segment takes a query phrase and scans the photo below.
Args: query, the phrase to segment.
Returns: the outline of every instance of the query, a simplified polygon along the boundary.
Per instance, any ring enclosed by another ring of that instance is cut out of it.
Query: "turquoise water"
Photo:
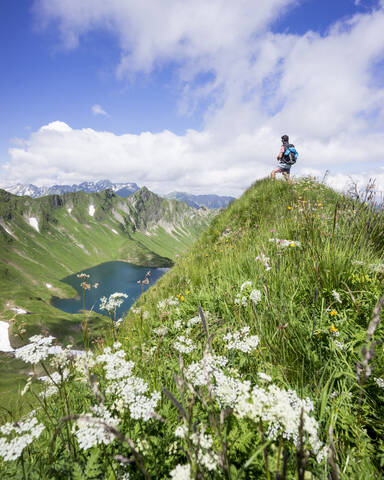
[[[118,261],[105,263],[81,272],[91,276],[84,281],[93,287],[85,292],[85,309],[107,314],[107,312],[99,310],[100,298],[104,296],[109,297],[112,293],[119,292],[127,294],[128,297],[117,311],[117,318],[125,314],[134,302],[142,293],[141,285],[136,282],[144,279],[147,272],[150,271],[149,284],[144,286],[145,290],[155,283],[170,268],[155,268],[141,267],[124,262]],[[75,274],[62,279],[62,281],[72,286],[79,294],[74,298],[64,299],[53,297],[51,301],[53,306],[68,313],[78,313],[83,308],[82,299],[82,289],[79,285],[85,280],[78,278]],[[94,283],[99,283],[98,287],[94,289]]]

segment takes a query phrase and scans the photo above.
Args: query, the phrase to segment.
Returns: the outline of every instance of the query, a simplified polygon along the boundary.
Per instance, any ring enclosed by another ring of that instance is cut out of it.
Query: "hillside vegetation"
[[[384,350],[380,342],[383,336],[384,222],[383,212],[366,203],[342,196],[309,178],[293,184],[260,180],[216,218],[187,255],[176,258],[175,266],[141,297],[120,326],[107,332],[97,348],[82,357],[48,355],[45,347],[54,340],[35,336],[19,355],[20,359],[46,369],[48,377],[41,381],[31,379],[21,400],[35,405],[31,415],[15,426],[15,415],[4,415],[0,438],[3,475],[7,478],[50,479],[139,479],[143,478],[204,479],[378,479],[384,466],[383,424],[384,406]]]
[[[170,267],[176,255],[185,251],[208,225],[214,213],[208,210],[197,210],[187,207],[184,203],[162,199],[144,187],[128,198],[121,198],[109,190],[91,194],[80,192],[47,196],[42,198],[18,197],[0,189],[0,320],[10,323],[10,340],[13,347],[20,346],[24,338],[44,330],[63,342],[74,343],[81,337],[80,323],[84,320],[82,315],[65,313],[51,306],[51,296],[66,298],[78,295],[72,287],[61,281],[64,277],[108,261],[118,260],[149,267]],[[16,374],[24,369],[22,364],[9,358],[8,354],[0,354],[0,390],[5,405],[4,393],[9,392],[11,400],[21,378]],[[89,312],[89,329],[95,334],[100,332],[106,318],[94,312]]]

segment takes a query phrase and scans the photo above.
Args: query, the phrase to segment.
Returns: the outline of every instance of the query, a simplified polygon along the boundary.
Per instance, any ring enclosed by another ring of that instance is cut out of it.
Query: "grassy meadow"
[[[0,478],[31,479],[215,479],[322,480],[383,478],[384,460],[384,352],[383,348],[384,212],[361,199],[346,197],[311,179],[302,179],[292,184],[266,179],[254,183],[242,196],[219,215],[186,254],[179,252],[173,268],[140,297],[120,326],[97,332],[100,340],[82,357],[46,354],[44,339],[40,338],[21,355],[31,370],[46,373],[45,381],[32,376],[13,411],[3,411],[0,433]],[[154,251],[155,240],[137,233],[142,244]],[[27,405],[34,410],[27,419],[21,420],[21,407]],[[170,245],[163,242],[158,255],[169,256]],[[110,314],[115,306],[110,298]]]

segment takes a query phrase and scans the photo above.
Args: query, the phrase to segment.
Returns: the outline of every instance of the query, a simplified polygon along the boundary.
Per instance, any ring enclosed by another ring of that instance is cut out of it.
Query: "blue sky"
[[[140,6],[121,0],[103,2],[96,0],[3,0],[0,4],[0,59],[2,67],[0,95],[0,149],[1,185],[29,182],[38,184],[111,178],[116,181],[135,181],[161,191],[182,189],[191,191],[239,194],[248,185],[249,179],[264,176],[272,168],[281,133],[289,132],[306,156],[295,174],[320,174],[330,168],[336,186],[352,173],[363,179],[372,173],[384,175],[378,157],[382,152],[377,136],[383,134],[383,42],[379,37],[383,23],[383,3],[378,0],[260,0],[257,8],[248,0],[235,7],[231,0],[193,1],[167,0],[160,5],[157,0],[144,0]],[[357,136],[365,137],[356,148],[359,152],[347,162],[341,158],[343,146]],[[327,69],[335,75],[328,86],[320,78]],[[376,39],[374,44],[366,39],[360,46],[359,35]],[[371,137],[367,155],[367,132]],[[79,168],[84,158],[87,166]]]

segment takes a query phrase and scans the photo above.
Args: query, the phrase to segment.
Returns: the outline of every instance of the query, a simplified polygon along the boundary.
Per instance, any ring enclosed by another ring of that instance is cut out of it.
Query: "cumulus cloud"
[[[267,174],[273,168],[281,133],[288,133],[301,154],[294,173],[330,171],[335,184],[341,185],[352,173],[365,179],[379,173],[384,151],[381,135],[384,118],[384,89],[379,74],[384,55],[384,2],[380,2],[376,9],[337,22],[324,34],[308,31],[304,36],[272,32],[273,22],[288,9],[296,7],[300,0],[243,0],[235,3],[218,0],[180,0],[131,2],[92,0],[38,0],[35,4],[39,19],[56,24],[63,43],[69,48],[76,48],[82,37],[94,28],[108,29],[118,37],[122,57],[115,71],[122,80],[139,72],[149,73],[170,61],[176,68],[181,87],[177,93],[185,111],[202,100],[207,105],[203,130],[179,135],[169,132],[116,135],[89,129],[74,130],[61,122],[54,122],[31,134],[25,146],[10,149],[11,161],[6,165],[7,176],[18,180],[27,176],[31,182],[47,182],[108,177],[136,181],[161,191],[180,189],[238,194],[254,179]],[[382,185],[380,174],[377,182]]]
[[[107,112],[103,109],[101,105],[97,104],[94,104],[91,108],[92,113],[97,116],[97,115],[108,116],[109,116]]]

